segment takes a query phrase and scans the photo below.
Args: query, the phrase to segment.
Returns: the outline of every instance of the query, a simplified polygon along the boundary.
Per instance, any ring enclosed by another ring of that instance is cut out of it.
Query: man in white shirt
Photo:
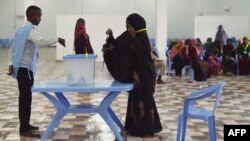
[[[62,38],[50,39],[48,40],[43,38],[39,32],[36,26],[40,23],[41,19],[42,13],[40,8],[36,6],[29,6],[26,11],[27,21],[16,31],[14,39],[9,54],[10,59],[9,70],[8,74],[12,76],[17,79],[19,92],[19,114],[20,128],[19,130],[20,136],[31,137],[40,137],[40,135],[32,131],[40,128],[30,124],[31,107],[32,99],[32,94],[31,90],[34,80],[34,76],[36,71],[36,67],[38,56],[38,47],[45,47],[58,42],[65,47],[65,40]]]

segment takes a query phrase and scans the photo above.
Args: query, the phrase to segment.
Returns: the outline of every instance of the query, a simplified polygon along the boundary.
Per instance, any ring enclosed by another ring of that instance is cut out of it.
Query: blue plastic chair
[[[166,65],[167,63],[166,67],[168,77],[169,76],[171,75],[171,67],[173,62],[171,61],[170,56],[170,52],[172,50],[170,50],[168,51],[167,52],[167,56],[168,54]]]
[[[187,71],[190,72],[190,81],[193,81],[194,79],[194,71],[192,67],[190,66],[192,65],[187,65],[183,67],[182,70],[182,80],[183,82],[186,78]]]
[[[183,111],[180,112],[178,118],[177,140],[178,141],[185,141],[186,130],[187,126],[187,119],[190,118],[203,120],[207,122],[208,124],[210,141],[216,141],[216,137],[215,118],[215,114],[217,107],[219,103],[219,99],[220,97],[221,91],[225,84],[224,82],[220,82],[208,88],[206,88],[202,90],[195,90],[191,92],[191,93],[184,101]],[[214,95],[215,93],[215,101],[213,110],[211,110],[200,108],[195,107],[194,104],[195,101],[203,99]]]

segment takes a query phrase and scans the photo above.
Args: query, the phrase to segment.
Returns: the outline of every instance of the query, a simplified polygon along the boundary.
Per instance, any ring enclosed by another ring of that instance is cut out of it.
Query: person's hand
[[[65,47],[65,39],[59,37],[58,40],[58,41],[61,45]]]
[[[13,65],[9,65],[8,70],[7,76],[8,75],[12,75],[14,70],[13,69]]]
[[[109,28],[106,32],[106,34],[110,37],[114,36],[113,35],[113,33],[111,29]]]
[[[132,36],[130,37],[135,37],[136,33],[134,28],[130,25],[127,25],[127,27],[128,33]]]

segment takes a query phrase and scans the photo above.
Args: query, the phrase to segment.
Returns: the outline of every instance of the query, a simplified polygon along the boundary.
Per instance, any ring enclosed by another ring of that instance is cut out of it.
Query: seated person
[[[152,47],[151,45],[151,54],[152,58],[154,61],[154,63],[157,69],[160,70],[160,74],[158,76],[157,80],[157,84],[163,84],[167,82],[162,81],[161,76],[166,74],[166,67],[164,61],[159,59],[159,54],[158,50],[154,45],[154,43]]]
[[[170,59],[173,63],[173,68],[175,71],[176,76],[181,76],[181,73],[183,66],[181,55],[181,50],[183,49],[185,41],[183,40],[178,41],[174,46],[173,46],[171,51],[170,52]]]
[[[154,61],[154,63],[156,67],[160,72],[159,71],[160,75],[159,73],[157,80],[157,84],[164,84],[167,82],[165,82],[161,79],[163,74],[164,76],[166,73],[166,67],[164,61],[159,59],[153,52],[151,54],[152,58]]]
[[[211,37],[208,37],[205,44],[204,43],[203,49],[206,50],[211,47],[213,42]]]
[[[213,42],[212,45],[207,48],[205,53],[204,60],[208,62],[210,66],[210,73],[216,75],[218,75],[219,74],[221,70],[221,66],[220,57],[222,53],[222,49],[223,47],[220,43],[220,42],[216,40],[216,41]]]
[[[171,42],[168,47],[166,51],[166,54],[165,54],[168,58],[168,56],[167,52],[171,50],[172,50],[172,49],[174,46],[175,45],[178,43],[176,40],[172,39]]]
[[[206,79],[210,77],[209,68],[209,64],[207,62],[200,60],[197,49],[196,48],[194,45],[194,42],[191,41],[193,40],[187,39],[185,43],[185,45],[182,50],[182,54],[183,62],[185,65],[191,65],[194,71],[194,80],[199,81],[206,81]]]
[[[86,34],[85,24],[85,20],[81,18],[79,18],[76,23],[75,27],[74,44],[74,50],[75,54],[93,54],[94,52],[90,43],[89,37],[87,33]]]
[[[201,38],[198,38],[193,40],[194,44],[194,45],[196,48],[198,55],[201,60],[203,60],[204,55],[204,51],[203,47],[204,49],[203,44],[200,39]]]
[[[229,37],[227,40],[227,44],[223,47],[222,60],[223,75],[224,74],[228,74],[226,73],[230,72],[234,74],[236,74],[236,62],[235,58],[236,52],[234,48],[234,46],[231,39]]]
[[[247,37],[244,37],[243,40],[243,44],[239,45],[237,49],[237,51],[239,59],[239,74],[242,75],[246,75],[250,74],[250,55],[249,57],[250,53],[250,46],[248,45],[248,41]]]

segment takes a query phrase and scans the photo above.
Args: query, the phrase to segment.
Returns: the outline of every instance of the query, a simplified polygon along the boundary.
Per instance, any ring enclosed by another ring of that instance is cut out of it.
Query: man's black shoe
[[[20,132],[20,136],[23,137],[28,137],[39,138],[42,136],[38,133],[35,133],[29,130],[22,132]]]
[[[28,128],[28,130],[39,130],[39,127],[37,126],[29,125]]]

